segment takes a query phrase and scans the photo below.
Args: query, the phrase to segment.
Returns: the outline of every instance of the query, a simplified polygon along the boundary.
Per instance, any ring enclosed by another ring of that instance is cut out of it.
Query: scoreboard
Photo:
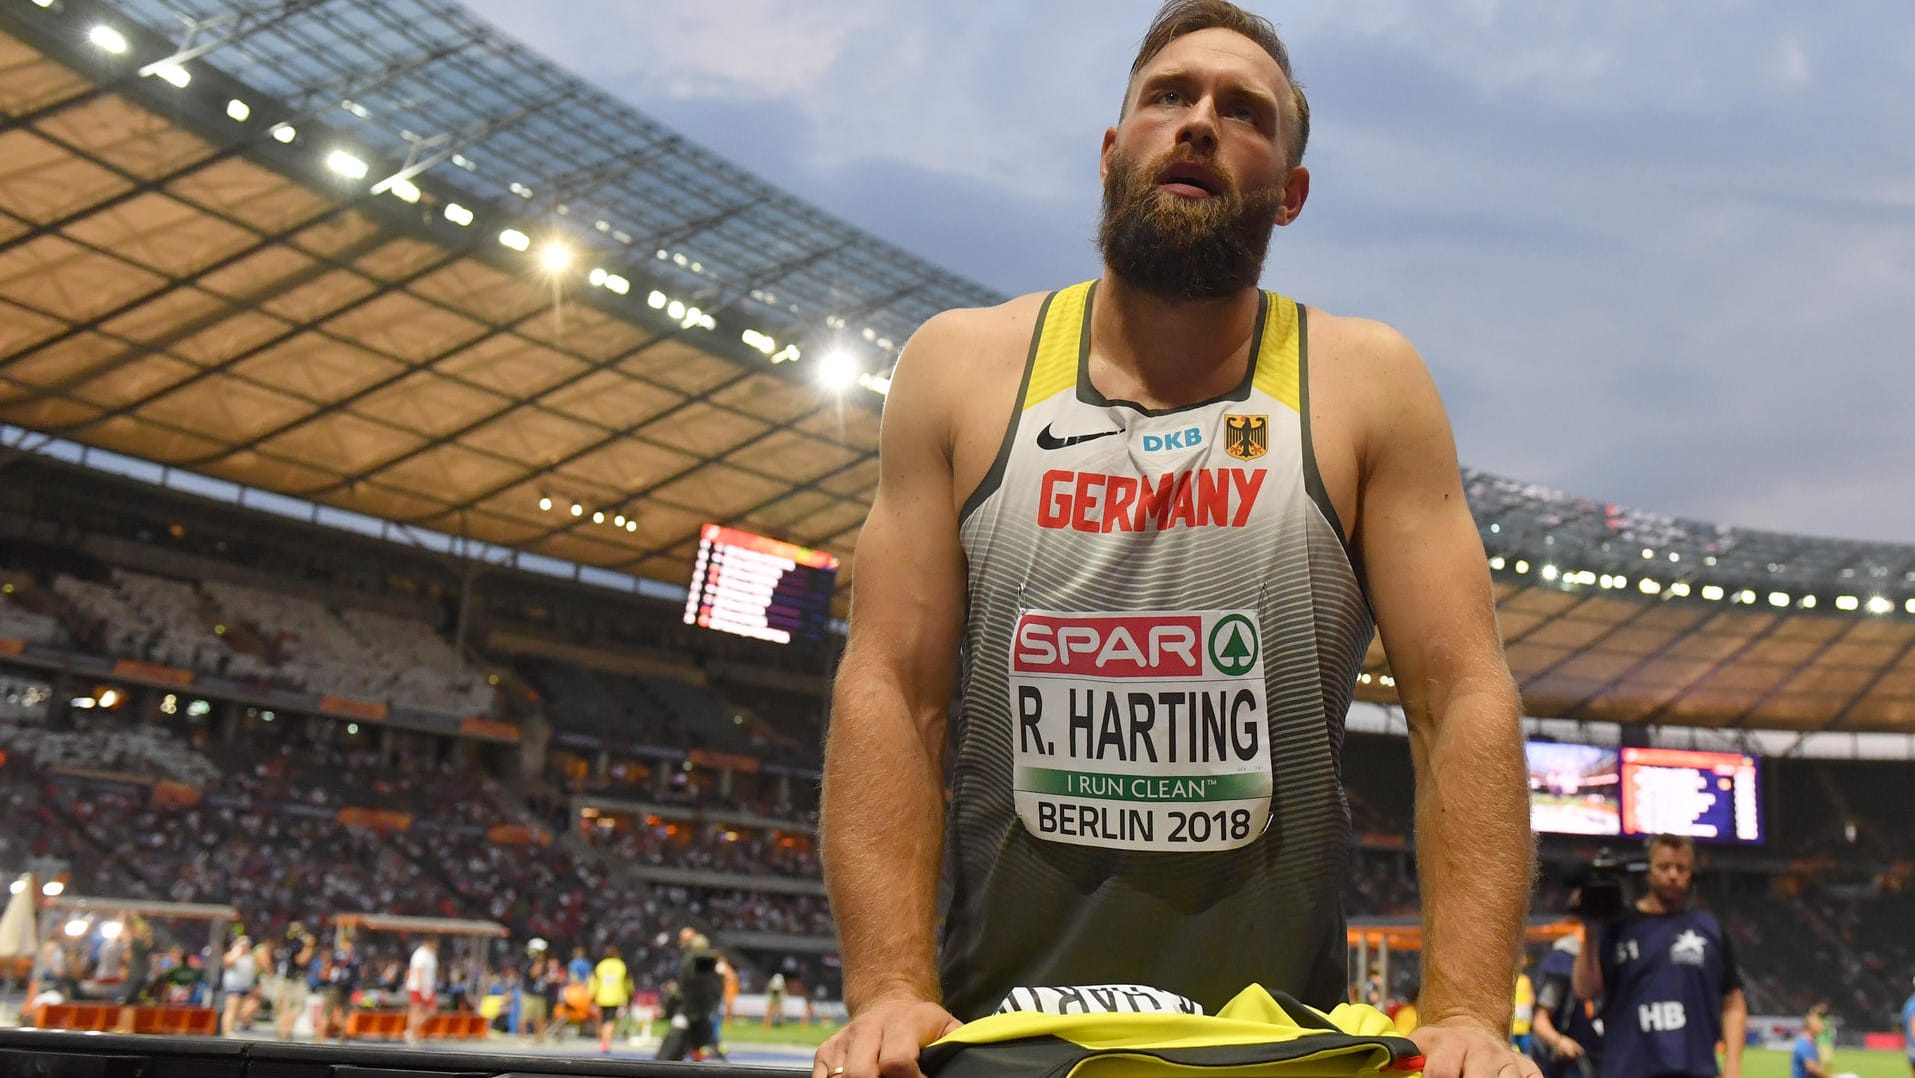
[[[829,553],[709,523],[703,527],[683,617],[684,623],[777,643],[821,639],[827,629],[839,560]]]
[[[1632,835],[1677,834],[1704,841],[1762,843],[1758,762],[1753,757],[1732,753],[1649,748],[1625,748],[1621,750],[1621,832]]]

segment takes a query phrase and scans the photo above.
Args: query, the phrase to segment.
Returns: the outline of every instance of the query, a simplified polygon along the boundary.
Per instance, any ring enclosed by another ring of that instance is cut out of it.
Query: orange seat
[[[120,1007],[110,1003],[63,1003],[59,1004],[44,1004],[36,1008],[34,1021],[37,1028],[76,1031],[108,1032],[118,1025]]]
[[[356,1010],[348,1014],[344,1036],[348,1039],[367,1037],[396,1038],[404,1037],[408,1015],[402,1011],[374,1011]]]
[[[180,1035],[215,1035],[218,1031],[218,1013],[209,1008],[154,1006],[138,1006],[131,1009],[133,1013],[132,1030],[137,1033]]]
[[[422,1037],[429,1039],[450,1039],[471,1040],[484,1039],[489,1031],[489,1024],[481,1014],[436,1014],[428,1018],[421,1033]]]

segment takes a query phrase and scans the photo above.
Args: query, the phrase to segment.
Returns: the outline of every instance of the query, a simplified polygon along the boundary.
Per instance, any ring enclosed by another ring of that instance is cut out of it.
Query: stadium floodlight
[[[272,138],[283,144],[291,144],[296,138],[296,130],[292,125],[282,123],[274,127],[271,131]]]
[[[235,122],[244,122],[251,117],[251,109],[247,102],[240,99],[235,98],[229,100],[226,106],[226,115]]]
[[[499,243],[515,251],[524,252],[530,249],[530,238],[524,233],[515,229],[508,229],[501,232],[499,236]]]
[[[409,204],[416,204],[422,199],[422,193],[419,188],[408,180],[402,179],[392,180],[388,189],[396,197]]]
[[[584,509],[580,503],[575,502],[570,505],[570,515],[576,518],[582,516]]]
[[[1817,605],[1817,597],[1812,594],[1803,596],[1799,602],[1800,607],[1804,609],[1814,609]]]
[[[1721,586],[1710,584],[1711,585],[1704,585],[1701,590],[1701,597],[1708,601],[1719,601],[1723,599],[1725,592]]]
[[[1838,610],[1847,611],[1853,611],[1857,610],[1860,604],[1858,598],[1852,595],[1838,595],[1835,600],[1835,604]]]
[[[550,511],[552,507],[552,499],[548,496],[541,496],[538,501],[538,506],[541,511]]]
[[[78,697],[70,700],[70,706],[76,709],[85,710],[94,709],[97,705],[97,701],[91,697]]]
[[[872,374],[859,375],[859,385],[881,396],[887,396],[891,380],[888,376]]]
[[[1531,565],[1525,560],[1520,559],[1514,563],[1514,570],[1517,574],[1521,575],[1528,574]]]
[[[110,940],[117,939],[122,933],[124,926],[122,922],[114,920],[102,923],[100,927],[100,935],[105,939]]]
[[[1642,551],[1642,555],[1643,559],[1648,560],[1655,558],[1655,553],[1653,549],[1645,547]]]
[[[593,524],[603,524],[605,521],[605,513],[602,511],[594,511],[592,518]]]
[[[1911,597],[1905,601],[1904,608],[1907,613],[1915,615],[1915,597]]]
[[[620,296],[628,295],[631,286],[629,280],[620,275],[607,273],[603,286],[609,291]]]
[[[1644,577],[1638,583],[1638,590],[1645,595],[1659,595],[1662,589],[1660,582],[1648,577]]]
[[[1752,605],[1756,602],[1757,596],[1755,592],[1751,589],[1743,589],[1735,595],[1735,602],[1746,605]]]
[[[666,305],[666,312],[670,318],[676,321],[684,318],[687,309],[685,304],[681,301],[673,300]]]
[[[1866,604],[1866,608],[1869,613],[1877,615],[1884,615],[1890,613],[1893,609],[1893,603],[1885,597],[1877,595],[1870,598]]]
[[[816,376],[818,384],[829,392],[840,392],[856,383],[860,372],[856,357],[846,349],[838,348],[829,351],[820,359]]]
[[[443,217],[452,223],[461,227],[470,226],[476,218],[472,210],[456,202],[447,203],[443,211]]]
[[[42,894],[47,897],[57,897],[64,893],[65,887],[65,883],[60,880],[56,879],[46,882],[42,887]]]
[[[65,935],[70,938],[77,939],[86,935],[89,928],[88,922],[81,918],[75,918],[68,921],[64,927]]]
[[[569,247],[560,241],[550,241],[541,247],[539,255],[540,266],[548,273],[555,274],[561,273],[569,267],[573,258],[573,253]]]
[[[774,365],[782,363],[795,361],[801,358],[802,354],[800,349],[794,344],[788,344],[770,358]]]
[[[1670,594],[1677,597],[1686,597],[1690,595],[1691,591],[1690,585],[1685,581],[1678,581],[1671,584],[1669,588]]]
[[[336,149],[327,154],[326,165],[330,170],[349,179],[356,180],[364,179],[368,175],[369,165],[363,160],[345,151]]]
[[[614,523],[615,527],[621,528],[625,527],[627,520],[625,514],[619,513],[614,518]]]
[[[1768,601],[1771,606],[1779,608],[1787,607],[1791,601],[1791,597],[1787,593],[1779,591],[1773,591],[1768,594]]]
[[[46,9],[51,8],[55,0],[33,0],[33,3],[37,6]]]
[[[179,89],[185,89],[192,80],[192,75],[187,69],[176,63],[166,62],[155,65],[144,74],[150,74]]]
[[[1557,567],[1552,564],[1547,564],[1542,567],[1541,574],[1546,581],[1555,581],[1559,575],[1559,571]]]
[[[119,704],[121,700],[120,694],[116,689],[109,688],[98,695],[98,706],[109,710]]]
[[[628,533],[635,533],[637,529],[637,524],[635,519],[628,519],[624,526]]]
[[[360,729],[358,723],[349,723],[347,727],[347,731],[349,735],[357,735]]]
[[[1507,563],[1505,558],[1501,555],[1496,555],[1489,558],[1489,565],[1492,570],[1500,571],[1504,569]]]
[[[27,881],[24,877],[15,879],[10,886],[10,894],[15,895],[22,893],[27,888]]]
[[[111,54],[118,55],[126,53],[130,45],[124,35],[114,27],[104,24],[97,24],[88,31],[88,40],[97,47]]]
[[[608,274],[603,268],[595,267],[588,273],[588,284],[594,287],[601,287],[605,284]]]
[[[667,305],[669,301],[667,296],[663,293],[654,289],[649,294],[647,298],[647,304],[650,308],[655,310],[664,309]]]

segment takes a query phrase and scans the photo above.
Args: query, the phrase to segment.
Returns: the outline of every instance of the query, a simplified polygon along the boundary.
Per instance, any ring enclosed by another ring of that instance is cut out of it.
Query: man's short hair
[[[1217,28],[1229,30],[1252,40],[1274,59],[1291,88],[1291,138],[1287,150],[1288,165],[1295,167],[1301,163],[1310,132],[1310,108],[1302,88],[1295,78],[1287,48],[1271,22],[1226,0],[1166,0],[1146,32],[1130,71],[1130,82],[1134,82],[1140,71],[1176,38],[1202,30]],[[1125,103],[1121,115],[1129,110],[1128,82]]]
[[[1689,853],[1693,859],[1695,852],[1695,845],[1692,838],[1682,835],[1664,833],[1653,836],[1646,842],[1646,852],[1651,855],[1659,848],[1669,848]]]

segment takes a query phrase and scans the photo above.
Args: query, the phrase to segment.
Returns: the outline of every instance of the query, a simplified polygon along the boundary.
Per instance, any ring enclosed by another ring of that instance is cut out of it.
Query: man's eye
[[[1157,96],[1158,103],[1162,104],[1175,105],[1180,103],[1184,99],[1179,91],[1172,89],[1167,89],[1159,92]]]

